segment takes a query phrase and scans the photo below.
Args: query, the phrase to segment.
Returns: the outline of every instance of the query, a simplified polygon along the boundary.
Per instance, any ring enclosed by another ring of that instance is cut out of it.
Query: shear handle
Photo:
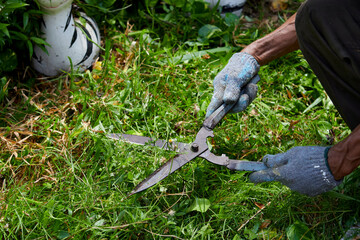
[[[215,127],[223,118],[233,107],[235,104],[236,103],[230,104],[226,104],[224,103],[215,111],[203,122],[203,126],[208,129],[212,131]],[[260,78],[258,74],[256,74],[249,82],[249,83],[253,83],[255,84],[259,82]]]
[[[228,169],[238,171],[258,171],[267,169],[267,166],[262,162],[258,162],[242,160],[234,160],[230,159],[225,155],[224,154],[220,156],[215,155],[208,150],[207,150],[200,155],[200,157],[205,159],[210,162],[217,165],[226,166]]]
[[[205,120],[203,123],[203,126],[208,129],[212,131],[215,127],[223,118],[234,105],[234,104],[229,105],[224,103],[215,111],[207,118]]]

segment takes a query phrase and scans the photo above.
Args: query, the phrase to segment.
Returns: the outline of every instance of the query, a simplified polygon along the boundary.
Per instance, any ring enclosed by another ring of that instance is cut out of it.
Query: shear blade
[[[134,194],[142,191],[154,185],[162,180],[168,176],[172,173],[180,168],[192,159],[188,160],[185,156],[187,155],[177,155],[172,159],[168,161],[155,171],[149,176],[136,186],[135,189],[127,196],[130,196]]]
[[[190,148],[190,144],[174,141],[168,140],[170,141],[162,140],[157,140],[155,141],[151,138],[142,136],[126,134],[117,133],[114,133],[106,135],[110,138],[127,142],[134,144],[154,146],[165,150],[176,151],[174,152],[182,153],[187,152]]]

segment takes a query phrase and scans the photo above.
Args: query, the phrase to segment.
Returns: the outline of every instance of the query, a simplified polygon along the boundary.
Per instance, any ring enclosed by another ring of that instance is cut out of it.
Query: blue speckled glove
[[[287,186],[291,189],[300,193],[310,196],[315,196],[328,191],[334,188],[342,182],[335,180],[327,165],[327,154],[329,147],[311,146],[307,146],[303,147],[295,147],[284,153],[273,155],[266,155],[262,160],[269,169],[263,170],[249,174],[250,181],[257,183],[271,181],[277,181]]]
[[[228,63],[225,67],[215,78],[213,82],[214,86],[214,93],[211,101],[208,107],[206,117],[210,115],[220,106],[224,103],[228,104],[232,104],[236,102],[231,112],[239,112],[245,110],[246,108],[252,101],[256,96],[257,91],[257,87],[255,83],[250,83],[250,80],[258,73],[260,66],[254,57],[244,52],[239,52],[241,53],[236,53],[230,58]]]

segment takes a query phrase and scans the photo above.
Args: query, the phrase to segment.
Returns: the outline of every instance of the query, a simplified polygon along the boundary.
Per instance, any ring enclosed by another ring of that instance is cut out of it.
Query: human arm
[[[360,165],[360,125],[358,125],[349,136],[342,141],[331,147],[328,153],[328,164],[331,171],[335,178],[335,179],[339,180],[353,171]]]
[[[239,112],[244,110],[252,101],[256,97],[257,88],[255,84],[249,82],[258,72],[261,66],[266,64],[271,61],[299,48],[295,28],[295,20],[296,14],[294,14],[280,27],[271,33],[247,46],[239,53],[235,53],[230,59],[228,63],[225,67],[214,79],[214,93],[207,110],[207,117],[219,107],[222,103],[231,104],[237,102],[231,112]]]
[[[269,34],[260,39],[255,41],[243,49],[241,52],[245,52],[253,56],[261,66],[265,65],[273,60],[278,58],[298,49],[299,49],[295,27],[295,23],[296,13],[278,28]]]

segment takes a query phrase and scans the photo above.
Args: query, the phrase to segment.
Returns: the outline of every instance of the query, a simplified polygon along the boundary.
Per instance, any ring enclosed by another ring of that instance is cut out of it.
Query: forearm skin
[[[271,33],[262,38],[257,40],[246,47],[241,51],[247,53],[253,56],[258,62],[261,66],[265,65],[271,61],[285,55],[286,54],[299,49],[295,27],[295,22],[296,14],[294,14],[282,25]]]
[[[360,125],[358,125],[348,137],[342,141],[331,147],[328,153],[328,164],[330,169],[336,180],[339,180],[353,171],[360,165]]]

